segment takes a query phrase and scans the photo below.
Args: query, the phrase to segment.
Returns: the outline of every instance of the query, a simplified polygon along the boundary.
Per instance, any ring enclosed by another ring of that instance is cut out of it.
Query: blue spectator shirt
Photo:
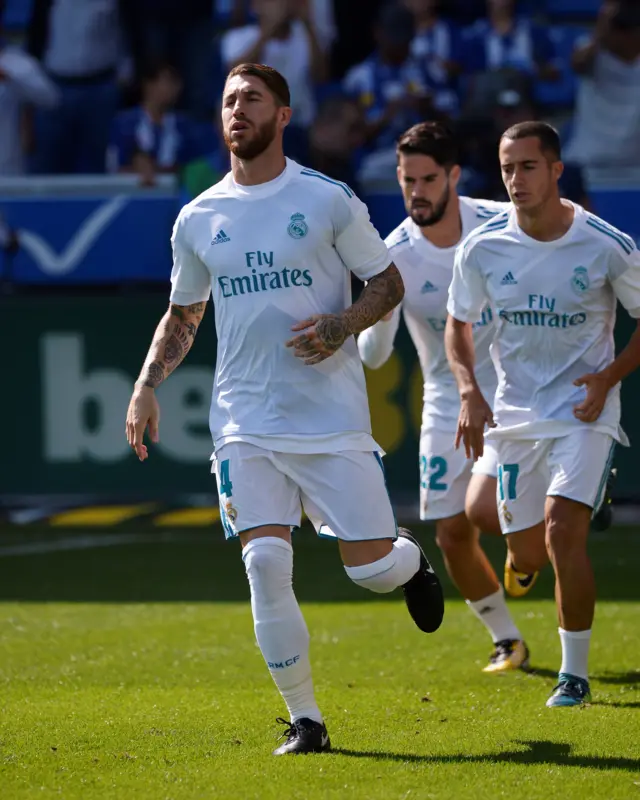
[[[411,53],[416,62],[420,64],[423,70],[426,85],[433,95],[434,106],[443,112],[452,112],[458,109],[457,81],[451,79],[441,63],[460,61],[460,31],[450,22],[443,20],[438,20],[430,29],[419,32],[415,37],[411,46]]]
[[[509,34],[501,35],[495,31],[487,20],[482,20],[469,27],[464,34],[462,51],[462,63],[466,72],[480,72],[509,68],[534,74],[537,62],[544,63],[552,61],[554,57],[554,49],[550,38],[545,30],[526,19],[518,19]]]
[[[169,169],[183,164],[195,155],[195,129],[188,118],[179,113],[167,113],[160,125],[154,124],[141,106],[117,114],[112,124],[109,148],[109,165],[114,171],[130,165],[136,152],[143,152],[152,157],[160,168]]]
[[[427,94],[424,76],[419,64],[411,57],[400,66],[393,66],[383,63],[376,54],[355,66],[348,72],[343,81],[343,88],[346,93],[357,100],[364,109],[367,121],[374,122],[382,116],[388,104],[407,95],[419,96]],[[394,146],[397,139],[407,128],[420,121],[420,116],[409,108],[396,115],[387,128],[383,130],[372,144],[373,149],[377,149]]]

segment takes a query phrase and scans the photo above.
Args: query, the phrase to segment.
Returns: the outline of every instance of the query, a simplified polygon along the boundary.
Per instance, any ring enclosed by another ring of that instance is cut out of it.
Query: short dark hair
[[[555,160],[561,160],[561,146],[560,137],[557,130],[548,123],[541,121],[526,121],[514,125],[506,130],[502,135],[500,140],[509,139],[514,141],[533,137],[538,138],[540,145],[542,151],[551,154]]]
[[[266,65],[254,63],[241,63],[234,67],[228,74],[225,83],[234,76],[249,76],[259,78],[266,86],[276,101],[277,105],[289,107],[291,104],[291,99],[289,86],[283,75],[273,68]]]
[[[437,164],[448,169],[458,163],[459,157],[457,140],[451,128],[441,121],[430,121],[416,124],[407,130],[398,140],[396,149],[397,155],[423,155],[431,157]]]

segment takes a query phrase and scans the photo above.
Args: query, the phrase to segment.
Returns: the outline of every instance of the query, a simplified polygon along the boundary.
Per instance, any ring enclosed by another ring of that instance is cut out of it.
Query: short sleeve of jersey
[[[457,248],[455,257],[452,281],[449,288],[449,294],[447,309],[449,315],[462,322],[474,323],[481,319],[483,309],[487,302],[487,296],[482,275],[477,267],[473,249],[471,244],[467,242]]]
[[[336,205],[334,228],[336,233],[335,248],[346,267],[364,282],[385,270],[391,263],[391,258],[384,242],[371,222],[366,205],[355,196],[351,190],[347,190]]]
[[[170,298],[171,302],[177,305],[186,306],[207,300],[211,291],[211,278],[208,270],[196,255],[186,241],[185,230],[187,216],[183,208],[176,221],[171,240],[173,255],[173,266],[171,276],[171,282],[172,286]]]
[[[609,264],[609,275],[614,292],[619,301],[633,318],[640,319],[640,252],[635,245],[632,245],[632,240],[625,236],[625,244],[629,242],[625,250],[617,246],[612,249]]]

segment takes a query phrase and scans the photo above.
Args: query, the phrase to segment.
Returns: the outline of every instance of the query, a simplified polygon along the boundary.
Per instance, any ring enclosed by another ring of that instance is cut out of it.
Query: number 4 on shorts
[[[219,476],[220,494],[224,495],[228,498],[232,496],[232,491],[233,485],[230,479],[229,466],[229,458],[220,462]]]
[[[498,467],[498,482],[500,498],[501,501],[510,500],[515,500],[517,495],[516,485],[519,472],[519,464],[505,464]],[[506,488],[506,498],[505,495],[505,486]]]

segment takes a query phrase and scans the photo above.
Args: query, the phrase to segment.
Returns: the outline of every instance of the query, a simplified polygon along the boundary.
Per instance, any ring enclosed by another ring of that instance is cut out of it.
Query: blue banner
[[[126,281],[168,281],[171,268],[170,234],[179,207],[176,195],[146,197],[121,195],[86,198],[79,197],[0,199],[0,210],[9,226],[18,233],[19,248],[11,264],[12,280],[23,284],[115,283]]]
[[[640,245],[640,188],[605,190],[600,189],[591,191],[590,196],[594,213],[609,222],[623,232],[630,236]]]
[[[106,284],[125,282],[167,282],[171,268],[170,234],[180,205],[178,190],[167,188],[139,191],[105,184],[104,189],[98,177],[90,189],[86,177],[80,186],[70,192],[68,185],[62,192],[51,185],[44,193],[33,186],[31,191],[18,194],[0,191],[0,215],[18,235],[19,249],[10,259],[11,279],[20,284]],[[640,241],[640,188],[615,191],[592,191],[591,201],[597,214]],[[384,237],[406,216],[399,192],[395,194],[377,194],[362,198],[368,205],[374,225]]]

